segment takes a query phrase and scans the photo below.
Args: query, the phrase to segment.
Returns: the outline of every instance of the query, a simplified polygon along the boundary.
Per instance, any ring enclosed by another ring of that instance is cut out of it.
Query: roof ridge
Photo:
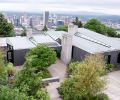
[[[106,47],[111,48],[111,46],[107,44],[100,41],[101,40],[97,40],[93,38],[91,38],[91,37],[78,32],[74,34],[76,36],[84,39],[98,44]]]

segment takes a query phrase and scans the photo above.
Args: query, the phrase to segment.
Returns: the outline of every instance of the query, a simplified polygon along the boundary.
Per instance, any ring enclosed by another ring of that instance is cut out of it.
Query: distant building
[[[30,26],[33,27],[43,24],[41,22],[41,17],[39,16],[31,16],[29,19],[30,22],[29,23]]]
[[[20,19],[16,17],[12,20],[14,20],[14,26],[20,26]]]
[[[64,21],[60,20],[57,21],[57,26],[62,25],[64,25]]]
[[[45,25],[48,26],[49,15],[49,11],[45,11],[43,17],[43,23],[44,27]]]

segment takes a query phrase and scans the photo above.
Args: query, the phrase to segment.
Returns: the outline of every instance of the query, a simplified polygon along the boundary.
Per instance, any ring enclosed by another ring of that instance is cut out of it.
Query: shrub
[[[6,75],[7,75],[5,66],[4,57],[2,51],[0,49],[0,85],[6,84],[7,82]]]
[[[56,59],[56,53],[53,49],[48,47],[44,45],[40,45],[34,48],[29,51],[26,57],[26,61],[28,61],[31,65],[31,67],[36,67],[34,68],[38,69],[38,71],[40,71],[48,68],[51,64],[55,63]]]
[[[24,94],[19,92],[19,90],[15,88],[10,88],[6,86],[1,86],[0,89],[0,100],[30,100],[27,98],[29,97]]]
[[[7,72],[8,76],[12,76],[11,75],[13,76],[15,73],[15,68],[14,68],[12,63],[8,63],[7,68]]]
[[[109,98],[106,94],[102,93],[98,94],[94,97],[94,100],[109,100]]]
[[[69,74],[73,74],[71,73],[75,70],[77,66],[80,62],[72,62],[74,63],[70,63],[67,69]]]
[[[59,89],[59,91],[63,100],[94,100],[93,98],[99,93],[102,92],[106,85],[106,78],[101,78],[101,76],[104,72],[105,74],[105,67],[106,65],[104,61],[103,56],[99,55],[90,55],[92,56],[87,56],[81,63],[77,64],[77,65],[72,73],[72,77],[69,78],[64,81],[61,85]],[[98,99],[94,99],[96,100]]]
[[[106,67],[107,70],[112,71],[113,69],[113,64],[107,64]]]

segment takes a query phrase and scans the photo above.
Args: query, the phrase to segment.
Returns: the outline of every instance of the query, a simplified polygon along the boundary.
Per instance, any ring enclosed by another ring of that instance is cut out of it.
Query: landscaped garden
[[[26,60],[23,66],[22,70],[18,71],[20,72],[15,71],[15,69],[11,63],[5,63],[3,57],[2,53],[0,51],[0,100],[50,100],[49,96],[43,84],[42,79],[50,77],[50,73],[47,70],[47,69],[51,64],[55,63],[56,59],[56,53],[53,49],[43,45],[40,45],[35,48],[31,49],[27,54],[26,56]]]

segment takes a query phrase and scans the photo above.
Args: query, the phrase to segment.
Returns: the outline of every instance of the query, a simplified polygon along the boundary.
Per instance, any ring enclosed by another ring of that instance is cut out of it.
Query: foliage
[[[27,32],[27,29],[23,26],[22,25],[23,31],[21,35],[22,36],[26,36]]]
[[[40,70],[40,72],[39,72],[41,77],[44,79],[46,78],[50,78],[51,76],[51,75],[47,69],[43,69],[45,70]]]
[[[14,35],[13,32],[13,27],[11,23],[8,23],[7,19],[5,18],[3,14],[0,14],[0,35],[2,36],[6,36],[4,37],[9,36],[13,36]]]
[[[78,28],[84,27],[83,26],[83,25],[81,21],[80,22],[77,16],[73,22],[73,24],[78,26]]]
[[[14,88],[10,88],[7,86],[1,86],[0,89],[0,100],[29,100],[27,96],[24,94],[19,92],[19,90],[15,88],[13,89]]]
[[[42,80],[41,73],[39,72],[36,73],[36,68],[34,68],[36,67],[32,68],[30,63],[28,62],[26,62],[23,68],[23,70],[21,70],[18,74],[15,79],[14,87],[18,88],[20,92],[21,92],[29,96],[30,97],[31,97],[36,100],[38,100],[40,99],[38,98],[42,98],[39,100],[49,100],[50,99],[45,99],[49,97],[48,96],[47,92],[43,91],[42,88],[43,88],[42,84]],[[41,92],[41,96],[40,94]]]
[[[7,83],[6,82],[6,72],[4,60],[3,54],[1,50],[0,51],[0,85],[3,84]]]
[[[33,67],[37,68],[38,71],[40,71],[48,68],[50,65],[55,63],[56,59],[56,53],[53,49],[48,47],[44,45],[40,45],[34,48],[29,51],[26,57],[26,61],[30,63],[31,65],[31,67]]]
[[[113,64],[107,64],[106,69],[110,71],[112,71],[113,67]]]
[[[106,26],[96,19],[92,19],[88,21],[84,26],[86,28],[99,33],[105,35],[112,37],[118,37],[118,35],[115,29],[111,28]]]
[[[63,99],[64,100],[98,100],[96,99],[92,99],[105,88],[106,84],[106,79],[103,77],[102,79],[101,76],[104,72],[105,74],[105,63],[102,56],[98,55],[90,55],[92,56],[87,56],[81,63],[77,64],[76,65],[75,69],[74,70],[72,73],[72,77],[65,80],[61,85],[59,89],[59,91]]]
[[[19,72],[16,78],[14,86],[18,88],[19,88],[20,92],[22,92],[28,95],[28,96],[35,95],[38,90],[42,87],[41,79],[42,79],[39,73],[35,73],[35,68],[25,67],[27,68],[25,68],[21,71]]]
[[[44,31],[48,31],[48,29],[46,25],[45,25],[43,29],[41,30]]]
[[[46,96],[47,93],[43,88],[36,93],[36,98],[39,100],[50,100],[50,98],[47,94]]]
[[[68,26],[66,25],[59,25],[61,26],[57,26],[56,31],[63,31],[67,32],[68,30]]]
[[[94,98],[94,100],[109,100],[109,98],[106,94],[102,93],[97,94]]]
[[[8,63],[7,68],[7,74],[10,75],[14,75],[15,73],[15,68],[14,68],[12,63]]]
[[[80,62],[73,62],[75,63],[70,63],[68,67],[67,68],[69,74],[73,73],[73,71],[74,71],[76,67]]]

